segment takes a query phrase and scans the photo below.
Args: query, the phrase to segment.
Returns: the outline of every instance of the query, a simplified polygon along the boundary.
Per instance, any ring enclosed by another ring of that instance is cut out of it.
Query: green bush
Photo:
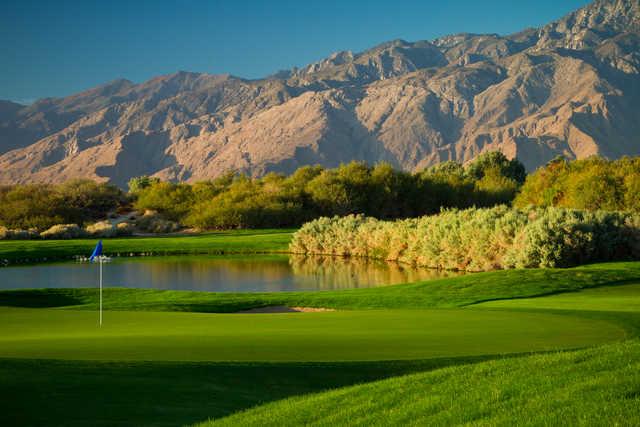
[[[437,215],[397,221],[382,221],[360,215],[317,219],[306,224],[294,234],[290,249],[293,253],[367,257],[396,261],[433,268],[473,271],[485,271],[498,269],[538,267],[564,267],[597,261],[640,259],[640,215],[600,211],[594,212],[557,208],[516,209],[500,206],[487,209],[446,210]]]
[[[631,158],[626,157],[616,160],[608,160],[598,157],[592,157],[584,160],[568,161],[563,158],[557,158],[527,177],[526,181],[514,201],[514,206],[525,207],[529,205],[542,206],[554,206],[590,210],[625,210],[640,212],[640,157]]]
[[[41,184],[17,185],[0,187],[0,225],[13,229],[26,229],[35,228],[39,230],[45,230],[57,224],[66,223],[82,224],[86,222],[99,220],[107,217],[108,213],[116,209],[125,199],[124,193],[114,186],[95,182],[90,180],[74,180],[66,183],[57,185]]]

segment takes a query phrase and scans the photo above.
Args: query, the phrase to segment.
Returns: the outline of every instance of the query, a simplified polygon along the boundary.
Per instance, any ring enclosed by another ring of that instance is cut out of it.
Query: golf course
[[[96,287],[0,290],[0,410],[4,425],[271,425],[508,424],[516,417],[547,425],[559,416],[570,424],[597,425],[607,424],[630,425],[640,423],[640,262],[616,262],[561,269],[521,269],[480,273],[396,285],[354,289],[289,292],[208,292],[111,287],[103,291],[104,323],[98,326],[99,293]],[[285,250],[290,232],[264,231],[154,239],[168,254],[277,252]],[[0,251],[5,259],[21,260],[20,253],[53,260],[58,249],[65,256],[91,245],[91,241],[0,242]],[[151,238],[105,240],[105,253],[133,253]]]

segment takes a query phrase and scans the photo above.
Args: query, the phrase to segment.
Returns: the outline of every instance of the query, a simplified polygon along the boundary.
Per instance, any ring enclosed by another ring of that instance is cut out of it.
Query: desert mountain
[[[130,177],[146,174],[173,180],[201,180],[234,170],[258,176],[271,171],[289,172],[306,163],[333,166],[355,159],[372,163],[386,161],[406,170],[417,170],[445,160],[469,161],[485,150],[500,150],[510,157],[517,156],[531,170],[560,154],[576,159],[598,154],[611,158],[640,154],[640,0],[599,0],[543,27],[505,36],[494,34],[458,34],[431,41],[391,41],[361,53],[341,52],[303,68],[288,70],[260,80],[247,80],[231,76],[180,72],[138,84],[122,79],[63,99],[42,99],[27,107],[0,100],[0,183],[60,181],[75,177],[90,177],[124,186]]]

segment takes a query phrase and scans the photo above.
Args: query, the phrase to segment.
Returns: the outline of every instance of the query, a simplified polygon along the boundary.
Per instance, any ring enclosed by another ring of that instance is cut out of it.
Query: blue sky
[[[313,62],[339,50],[360,51],[385,41],[400,38],[410,41],[434,38],[458,32],[493,33],[507,34],[529,27],[542,25],[586,4],[587,0],[452,0],[288,1],[211,1],[83,0],[55,1],[5,0],[0,15],[0,98],[26,103],[42,97],[69,95],[120,77],[139,82],[155,76],[181,70],[214,73],[228,73],[247,78],[263,77],[276,71]]]

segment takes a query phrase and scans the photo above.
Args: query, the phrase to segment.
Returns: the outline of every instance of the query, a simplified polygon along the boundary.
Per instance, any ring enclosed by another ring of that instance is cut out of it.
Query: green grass
[[[348,425],[352,426],[393,425],[551,425],[633,426],[640,424],[640,341],[635,340],[581,351],[531,356],[523,358],[490,361],[472,365],[451,367],[426,373],[420,373],[322,393],[292,398],[272,403],[213,422],[205,423],[201,426],[329,426]]]
[[[506,300],[481,304],[477,308],[499,308],[508,312],[544,313],[549,312],[606,319],[624,324],[634,337],[626,341],[583,350],[489,361],[404,376],[326,392],[295,397],[257,407],[228,417],[203,423],[200,427],[217,426],[358,425],[510,425],[521,423],[529,425],[638,425],[640,420],[640,312],[636,308],[640,302],[640,282],[631,285],[610,286],[536,298]]]
[[[640,312],[640,298],[636,298],[640,293],[640,283],[625,285],[584,290],[577,293],[567,293],[555,295],[544,298],[527,298],[515,300],[503,300],[484,303],[478,306],[493,308],[533,308],[537,309],[574,310],[578,307],[582,310],[607,311]]]
[[[146,254],[162,255],[181,254],[216,254],[282,252],[287,251],[293,230],[273,229],[275,230],[239,230],[209,233],[189,236],[153,237],[135,237],[103,239],[104,243],[104,254],[111,256],[124,256]],[[19,263],[30,263],[73,258],[78,255],[90,255],[98,239],[74,239],[70,240],[36,240],[0,241],[0,263],[4,260],[10,264]]]
[[[0,420],[3,426],[24,425],[54,426],[176,426],[194,423],[213,417],[221,417],[263,403],[292,396],[367,382],[384,378],[488,359],[488,357],[433,359],[422,361],[338,363],[214,363],[76,361],[29,359],[0,359]]]
[[[391,287],[336,291],[260,294],[215,294],[198,292],[110,289],[106,293],[105,326],[96,328],[96,289],[55,289],[0,292],[0,420],[5,425],[183,425],[214,418],[223,425],[377,424],[513,424],[516,419],[536,424],[637,425],[640,388],[638,373],[640,322],[640,263],[614,263],[572,269],[501,271]],[[339,312],[278,314],[207,314],[273,304],[319,306],[341,308]],[[532,352],[563,349],[563,353],[528,355]],[[565,349],[596,346],[585,350]]]
[[[0,357],[23,358],[166,361],[312,361],[317,362],[419,359],[542,351],[551,349],[584,347],[623,338],[626,332],[617,325],[600,320],[539,313],[475,310],[377,310],[318,313],[258,314],[233,314],[106,312],[104,325],[98,329],[96,313],[88,311],[0,308]]]

